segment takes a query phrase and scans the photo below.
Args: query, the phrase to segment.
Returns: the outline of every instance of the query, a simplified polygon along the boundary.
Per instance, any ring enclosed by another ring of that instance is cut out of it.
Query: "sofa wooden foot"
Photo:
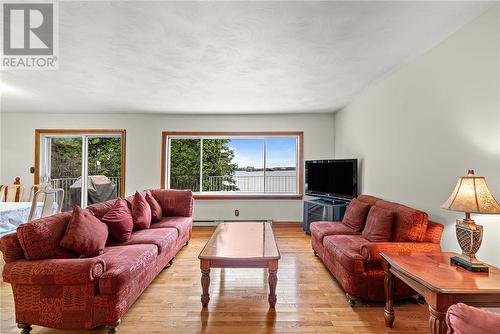
[[[346,293],[346,297],[347,301],[351,307],[354,307],[356,304],[356,299],[348,294],[349,293]]]
[[[174,258],[172,258],[168,263],[168,267],[172,266],[174,261]]]
[[[318,253],[314,250],[313,249],[313,253],[315,257],[318,257]]]
[[[117,326],[118,327],[121,321],[121,319],[119,319],[116,323],[108,325],[107,324],[108,334],[114,334],[118,332]]]
[[[18,322],[17,327],[21,329],[21,334],[29,334],[31,332],[32,328],[30,324],[19,323]]]
[[[189,241],[190,240],[186,241],[185,245],[187,245],[185,246],[189,245]]]

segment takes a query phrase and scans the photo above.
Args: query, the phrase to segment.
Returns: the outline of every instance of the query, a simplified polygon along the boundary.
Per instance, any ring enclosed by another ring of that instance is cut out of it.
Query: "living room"
[[[86,333],[143,333],[325,332],[330,333],[494,333],[499,324],[500,263],[496,238],[500,233],[497,198],[500,194],[500,4],[493,2],[124,2],[49,2],[53,21],[51,54],[56,66],[48,69],[48,62],[37,63],[38,68],[19,68],[31,53],[7,53],[5,44],[26,36],[4,33],[4,57],[18,62],[2,62],[0,130],[1,238],[4,261],[0,293],[1,333]],[[306,202],[317,200],[311,187],[312,163],[354,161],[353,193],[340,197],[346,219],[364,215],[361,225],[337,235],[341,219],[327,218],[310,226],[310,235],[303,230]],[[123,246],[117,245],[116,230],[108,224],[104,248],[87,255],[79,238],[72,245],[62,242],[77,216],[102,228],[110,208],[134,221]],[[371,248],[360,242],[373,209],[393,223],[388,249]],[[48,199],[55,189],[63,189],[61,212],[43,219],[52,227],[27,218],[39,191]],[[458,231],[472,231],[476,248],[465,263],[450,263],[451,252],[464,255]],[[3,30],[16,20],[4,18],[30,8],[44,15],[46,7],[15,7],[16,1],[3,4]],[[394,233],[409,221],[408,232],[421,223],[408,216],[425,220],[425,227],[415,240]],[[396,262],[423,253],[428,264],[412,275],[410,265]],[[85,294],[83,310],[64,297],[79,286]],[[255,246],[265,255],[240,257],[243,252],[255,252]],[[351,290],[350,281],[357,287],[373,286],[374,291]],[[23,206],[21,211],[10,211],[10,201]],[[83,279],[81,269],[91,269],[89,281]],[[472,191],[459,188],[474,179]],[[238,259],[233,263],[222,256],[225,252]],[[52,240],[47,256],[42,243]],[[459,286],[439,285],[456,279]],[[31,31],[44,43],[46,35]],[[461,299],[452,293],[453,289],[468,297]],[[160,229],[169,232],[155,240]],[[145,227],[136,222],[146,217]],[[260,226],[260,236],[251,226]]]

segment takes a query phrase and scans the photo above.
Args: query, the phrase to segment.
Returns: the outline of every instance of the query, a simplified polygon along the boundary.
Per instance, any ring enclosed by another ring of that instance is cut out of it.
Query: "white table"
[[[0,202],[0,235],[6,234],[15,230],[16,230],[19,225],[27,222],[31,208],[32,202]],[[38,202],[37,205],[37,210],[36,214],[38,215],[44,202]]]

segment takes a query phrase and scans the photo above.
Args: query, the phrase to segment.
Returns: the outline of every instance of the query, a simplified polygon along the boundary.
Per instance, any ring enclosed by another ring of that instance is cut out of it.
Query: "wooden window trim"
[[[35,167],[34,176],[34,184],[39,184],[40,152],[40,140],[42,135],[53,134],[111,134],[120,135],[122,144],[121,147],[121,164],[120,197],[125,198],[125,183],[126,161],[126,129],[35,129],[35,154],[34,169]]]
[[[168,144],[167,139],[171,136],[183,136],[187,137],[192,136],[227,136],[234,137],[257,136],[293,136],[297,137],[299,141],[298,146],[298,193],[289,195],[273,194],[243,194],[239,193],[234,195],[228,194],[195,194],[193,197],[198,200],[261,200],[265,199],[282,200],[302,200],[303,196],[304,169],[303,138],[303,131],[257,131],[242,132],[220,131],[202,131],[198,132],[194,131],[162,131],[161,173],[161,188],[166,189],[167,165],[167,154],[166,149]]]

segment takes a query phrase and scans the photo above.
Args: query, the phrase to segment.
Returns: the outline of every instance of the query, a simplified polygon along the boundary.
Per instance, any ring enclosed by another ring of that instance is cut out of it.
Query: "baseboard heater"
[[[255,219],[249,220],[251,219],[246,219],[244,220],[194,220],[193,222],[193,226],[200,227],[212,227],[216,226],[221,223],[230,223],[251,222],[272,222],[272,219]]]

